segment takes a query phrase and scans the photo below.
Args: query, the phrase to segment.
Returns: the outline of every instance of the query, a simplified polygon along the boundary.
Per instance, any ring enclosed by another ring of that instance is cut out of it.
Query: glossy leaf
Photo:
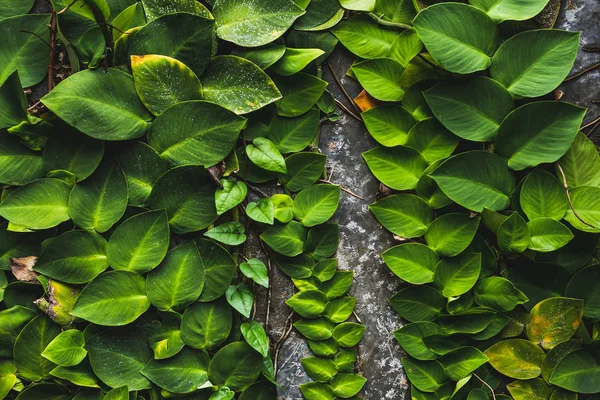
[[[508,339],[495,344],[489,348],[484,353],[489,359],[490,364],[499,372],[509,377],[517,379],[530,379],[538,377],[541,372],[541,365],[545,355],[542,349],[536,345],[524,339]]]
[[[597,393],[600,389],[600,383],[599,376],[600,370],[597,358],[595,358],[586,349],[581,349],[566,355],[556,366],[550,378],[550,383],[565,389],[576,392],[585,393]]]
[[[546,349],[551,349],[560,343],[570,339],[575,333],[580,323],[581,318],[583,314],[583,300],[560,297],[544,299],[531,310],[531,319],[527,326],[527,336],[533,342],[539,344]]]
[[[280,175],[280,182],[285,185],[288,190],[293,192],[297,192],[314,184],[320,179],[324,172],[327,157],[325,155],[316,153],[301,152],[288,156],[285,161],[287,170],[286,175]]]
[[[309,65],[313,61],[325,53],[322,49],[306,49],[286,48],[285,54],[272,66],[271,70],[282,76],[289,76],[299,72]]]
[[[585,135],[585,134],[578,132],[572,145],[565,155],[558,161],[564,173],[569,187],[574,188],[578,186],[600,186],[600,173],[597,172],[600,170],[600,156],[593,142]],[[559,169],[556,175],[562,178]]]
[[[241,314],[247,318],[249,318],[253,308],[254,300],[253,293],[244,283],[240,283],[236,286],[230,285],[226,292],[226,298],[229,304],[236,310]]]
[[[351,18],[341,23],[331,30],[345,47],[357,56],[366,59],[372,59],[386,57],[390,51],[392,43],[398,35],[397,31],[380,26],[373,20],[364,15],[359,15]]]
[[[183,315],[181,326],[181,337],[186,345],[194,348],[210,350],[214,349],[226,340],[232,328],[232,312],[231,308],[224,299],[208,303],[195,303],[186,309]]]
[[[529,19],[534,17],[541,12],[548,3],[548,0],[539,0],[523,3],[513,0],[471,0],[470,3],[486,12],[489,16],[497,22],[501,22],[507,20],[513,20],[520,21]]]
[[[142,142],[137,142],[118,155],[118,162],[125,175],[127,181],[129,197],[129,205],[140,206],[145,203],[152,190],[154,185],[162,174],[166,173],[166,166],[164,162],[153,148]]]
[[[268,133],[267,137],[276,145],[282,154],[301,151],[309,145],[317,134],[319,127],[319,112],[316,110],[310,110],[302,115],[295,118],[291,118],[276,116],[271,122],[268,128]]]
[[[478,280],[481,269],[481,255],[477,253],[463,253],[458,256],[444,259],[438,263],[435,269],[434,276],[434,281],[436,286],[441,289],[441,292],[444,297],[450,297],[459,296],[470,290]]]
[[[399,313],[401,317],[410,322],[432,321],[440,315],[445,306],[445,299],[439,291],[429,286],[412,286],[403,289],[389,299],[390,305]]]
[[[309,357],[301,359],[302,366],[310,378],[317,382],[328,383],[338,372],[335,365],[333,361],[327,359],[316,357]]]
[[[267,269],[265,265],[261,260],[254,258],[246,260],[248,261],[241,263],[239,267],[241,272],[247,277],[251,279],[256,283],[266,288],[270,287],[269,286],[269,282],[268,273]]]
[[[392,148],[377,147],[364,153],[363,156],[372,173],[385,185],[393,189],[400,190],[407,190],[415,188],[421,175],[428,165],[425,160],[418,151],[409,147],[397,146]]]
[[[43,177],[44,171],[43,160],[41,156],[23,146],[17,138],[3,135],[0,139],[0,166],[2,167],[0,171],[0,182],[4,184],[13,185],[23,185],[34,179]],[[69,150],[64,149],[65,152]]]
[[[438,356],[424,343],[423,339],[430,336],[442,334],[442,331],[440,327],[434,323],[430,322],[416,322],[405,325],[392,333],[405,352],[412,357],[419,360],[435,360]]]
[[[564,219],[567,221],[574,227],[579,230],[595,232],[600,228],[600,200],[597,196],[600,191],[597,187],[582,186],[569,191],[572,204],[572,208],[567,209],[567,213]]]
[[[411,129],[416,123],[416,121],[411,114],[402,107],[396,104],[383,104],[374,107],[362,113],[361,115],[369,132],[374,139],[382,145],[387,147],[391,147],[405,144],[408,138],[408,134]]]
[[[451,155],[459,144],[459,139],[440,124],[437,120],[431,118],[426,120],[420,121],[411,129],[407,138],[406,145],[419,151],[424,158],[428,163],[432,163],[438,160],[445,159]]]
[[[269,357],[269,340],[265,331],[263,327],[257,321],[251,321],[242,323],[241,327],[241,331],[243,336],[246,341],[251,347],[257,351],[264,357]]]
[[[555,176],[540,168],[537,168],[529,174],[523,183],[520,192],[520,206],[531,221],[536,218],[550,218],[559,221],[564,217],[568,206],[566,194],[563,187]]]
[[[530,245],[531,239],[531,233],[528,225],[518,212],[514,212],[501,223],[496,232],[498,241],[499,248],[503,251],[515,253],[522,253]]]
[[[339,201],[341,190],[338,185],[320,184],[303,190],[298,194],[294,200],[293,211],[294,215],[304,226],[309,227],[324,223],[333,215],[337,208]]]
[[[386,229],[395,234],[404,238],[411,238],[423,236],[433,219],[433,212],[429,206],[422,200],[418,197],[410,194],[399,194],[386,197],[370,205],[369,208],[373,213],[377,219]]]
[[[446,373],[449,378],[455,381],[458,381],[466,377],[488,361],[488,358],[479,350],[473,347],[462,347],[447,353],[438,359],[438,362],[443,366]]]
[[[368,60],[357,63],[352,66],[352,71],[365,90],[372,96],[378,100],[385,101],[399,101],[405,93],[401,85],[400,79],[405,68],[397,61],[390,58],[377,58],[379,59]]]
[[[421,361],[412,359],[409,357],[404,357],[402,360],[406,373],[412,384],[418,389],[425,392],[436,392],[448,378],[441,364],[437,361]]]
[[[325,310],[328,301],[326,295],[322,292],[318,290],[303,290],[290,298],[285,302],[289,307],[301,316],[307,318],[315,318],[321,316]]]
[[[382,254],[382,257],[390,269],[400,278],[409,283],[417,285],[434,282],[434,272],[439,261],[437,254],[427,246],[419,243],[406,243],[401,245],[390,248]]]
[[[342,398],[349,398],[359,393],[367,381],[367,379],[360,375],[351,373],[339,373],[334,377],[330,383],[334,394]]]
[[[253,144],[249,144],[246,148],[246,152],[250,160],[256,165],[264,170],[283,173],[287,173],[286,163],[283,157],[273,142],[265,138],[255,138]]]
[[[247,344],[243,342],[234,342],[222,348],[215,354],[210,363],[209,370],[209,379],[213,384],[221,386],[226,386],[232,390],[240,391],[253,383],[260,374],[262,370],[262,356]]]
[[[210,362],[210,357],[206,352],[184,348],[183,350],[173,357],[165,360],[152,360],[144,366],[141,373],[161,388],[173,393],[191,393],[208,381],[208,369]]]
[[[43,351],[60,333],[60,328],[46,314],[40,314],[25,325],[15,340],[13,352],[16,367],[22,377],[30,381],[36,382],[50,378],[50,372],[56,365],[41,355]]]
[[[515,287],[512,282],[502,277],[493,276],[479,281],[475,287],[474,292],[474,301],[478,304],[485,307],[489,307],[502,312],[507,312],[513,310],[517,305],[525,303],[529,300],[527,296]]]
[[[467,214],[455,213],[442,215],[433,221],[425,235],[425,239],[429,247],[441,256],[455,256],[459,254],[467,248],[473,239],[479,225],[480,217],[472,218]]]
[[[73,366],[77,365],[83,361],[87,354],[87,352],[84,348],[84,338],[82,332],[74,329],[62,332],[51,341],[44,350],[41,355],[55,364],[65,367]]]
[[[309,111],[317,102],[320,99],[328,85],[327,82],[312,75],[302,72],[289,77],[275,77],[275,84],[281,92],[282,98],[275,103],[278,109],[278,114],[285,117],[297,117],[302,115]]]
[[[44,148],[43,157],[43,164],[48,171],[57,170],[66,170],[72,172],[76,177],[79,182],[89,177],[97,168],[100,164],[104,153],[104,143],[91,138],[74,130],[67,130],[64,132],[55,134],[50,137]]]
[[[532,250],[542,252],[549,252],[557,250],[563,247],[567,244],[575,237],[568,227],[553,219],[549,218],[538,218],[528,222],[527,225],[531,233],[531,241],[528,247]]]

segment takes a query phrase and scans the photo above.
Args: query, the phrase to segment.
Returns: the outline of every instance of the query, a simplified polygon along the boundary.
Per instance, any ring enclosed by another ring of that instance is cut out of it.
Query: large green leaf
[[[187,308],[184,312],[181,327],[181,336],[186,345],[194,348],[211,350],[215,348],[227,339],[232,328],[232,309],[224,299],[222,299],[209,303],[196,303]]]
[[[526,104],[518,108],[507,116],[500,126],[495,142],[497,154],[507,159],[510,168],[516,170],[522,170],[528,167],[533,167],[543,163],[555,162],[566,153],[574,141],[586,111],[587,110],[569,103],[549,101],[541,101]]]
[[[430,350],[428,346],[424,343],[423,338],[435,335],[442,334],[442,329],[437,324],[430,322],[416,322],[414,323],[406,324],[399,329],[392,333],[405,352],[412,357],[421,360],[432,360],[437,358],[438,356]]]
[[[24,326],[37,315],[37,311],[17,305],[0,311],[0,344],[2,345],[0,348],[0,355],[4,358],[11,358],[13,355],[13,347],[17,336]]]
[[[382,145],[388,147],[392,147],[405,144],[407,140],[409,132],[416,122],[413,116],[406,110],[398,104],[383,104],[374,107],[362,113],[361,115],[366,126],[369,132],[374,139]]]
[[[478,8],[484,11],[493,19],[499,23],[508,20],[512,20],[521,21],[530,19],[534,17],[542,11],[548,3],[548,0],[536,0],[527,2],[523,2],[516,0],[471,0],[469,3]]]
[[[544,400],[549,399],[553,392],[553,387],[549,385],[543,380],[539,378],[522,381],[521,380],[512,382],[506,386],[508,390],[514,400]]]
[[[172,231],[179,234],[201,230],[213,223],[217,219],[214,197],[215,185],[209,180],[207,172],[203,168],[195,166],[186,166],[173,169],[163,174],[155,184],[147,201],[148,207],[156,210],[165,209],[169,218],[169,223]]]
[[[417,12],[415,8],[417,4],[407,0],[376,0],[375,3],[374,11],[382,20],[400,23],[410,24]]]
[[[201,76],[208,65],[214,47],[214,20],[185,12],[177,12],[164,15],[146,24],[129,40],[129,55],[163,55],[177,59],[190,68],[197,76]]]
[[[425,239],[429,247],[441,256],[456,256],[467,248],[472,241],[479,226],[480,221],[480,217],[471,218],[468,214],[462,213],[452,213],[443,215],[434,220],[425,234]]]
[[[202,351],[185,348],[174,357],[164,360],[151,360],[144,367],[141,372],[145,376],[154,383],[163,389],[173,393],[190,393],[196,390],[208,381],[208,367],[210,363],[210,358],[208,354]]]
[[[352,66],[352,71],[360,83],[367,92],[376,99],[383,101],[400,101],[404,94],[404,90],[401,84],[401,78],[405,68],[397,61],[390,58],[377,58],[379,59],[367,60],[357,63]]]
[[[461,295],[469,291],[475,284],[479,277],[481,269],[481,253],[469,253],[465,252],[456,257],[446,258],[439,262],[435,269],[434,278],[435,285],[440,289],[443,296],[448,298]]]
[[[38,272],[48,277],[67,283],[78,284],[87,283],[107,269],[109,265],[106,253],[107,244],[105,239],[97,233],[88,231],[68,231],[52,239],[44,248],[34,268]]]
[[[565,295],[570,297],[584,299],[584,309],[583,316],[596,321],[600,320],[600,288],[597,284],[600,273],[600,267],[597,265],[593,265],[579,271],[572,277],[567,286],[565,291]]]
[[[148,272],[157,266],[163,259],[167,252],[169,244],[169,227],[166,212],[162,211],[152,211],[139,214],[125,221],[113,232],[108,243],[107,253],[110,266],[117,270],[128,270],[140,273]]]
[[[438,120],[453,133],[464,139],[480,142],[490,141],[494,138],[502,121],[514,108],[512,97],[508,91],[496,81],[483,77],[475,77],[468,79],[452,80],[444,81],[424,93],[425,99]]]
[[[420,177],[427,166],[427,162],[418,151],[410,147],[398,146],[391,148],[377,147],[362,154],[372,173],[385,185],[393,189],[400,190],[407,190],[415,188]]]
[[[600,193],[600,187],[580,186],[570,191],[570,196],[573,207],[568,209],[565,219],[567,221],[577,229],[585,231],[597,232],[600,227],[600,199],[598,196]],[[596,228],[592,228],[590,225],[594,226]]]
[[[286,224],[281,224],[270,227],[260,236],[263,241],[277,253],[290,257],[296,256],[302,253],[307,234],[306,230],[302,224],[296,221],[292,221]]]
[[[433,211],[421,198],[411,194],[398,194],[386,197],[370,205],[369,208],[373,213],[379,222],[388,230],[396,235],[408,239],[423,236],[434,218]]]
[[[439,261],[437,254],[427,246],[419,243],[406,243],[401,245],[390,248],[382,254],[382,257],[390,269],[400,278],[409,283],[417,285],[434,282],[434,271]]]
[[[193,0],[141,0],[144,7],[145,14],[149,22],[163,15],[175,12],[185,12],[199,15],[208,18],[212,18],[212,16],[208,10],[203,4]]]
[[[152,352],[144,335],[145,331],[141,329],[119,328],[112,328],[95,334],[86,341],[90,364],[95,374],[107,385],[112,388],[127,386],[130,391],[149,389],[151,385],[150,381],[141,374],[142,369],[152,357]]]
[[[49,178],[35,180],[20,188],[10,193],[0,204],[0,216],[13,223],[29,229],[46,229],[54,227],[65,221],[69,220],[68,205],[69,194],[72,189],[68,184],[61,180]]]
[[[245,114],[259,109],[280,99],[282,96],[274,82],[255,64],[243,58],[235,56],[218,56],[211,60],[202,78],[204,99],[219,105],[238,114]]]
[[[546,349],[551,349],[560,343],[569,340],[576,332],[583,314],[583,301],[579,299],[575,299],[562,297],[554,297],[542,301],[535,306],[531,311],[531,319],[527,326],[527,336],[533,342],[539,344]]]
[[[318,110],[311,110],[296,118],[289,118],[278,116],[274,118],[268,128],[267,136],[279,149],[282,154],[301,151],[307,147],[312,141],[316,135],[319,129],[319,118],[320,114]]]
[[[261,373],[263,366],[262,356],[248,345],[244,342],[234,342],[224,347],[215,354],[210,363],[209,370],[209,378],[212,383],[219,386],[226,386],[233,390],[238,391],[242,390],[252,384]]]
[[[484,307],[489,307],[502,312],[507,312],[513,310],[517,305],[525,303],[529,300],[526,295],[515,287],[512,282],[502,277],[494,276],[479,281],[475,287],[474,292],[474,301],[478,304]]]
[[[79,227],[85,229],[93,229],[101,233],[108,231],[124,215],[128,202],[128,193],[127,182],[121,168],[115,163],[106,162],[89,178],[77,184],[71,192],[69,199],[69,214],[74,223]]]
[[[16,367],[22,377],[30,381],[37,382],[41,380],[50,378],[50,371],[57,365],[42,356],[42,353],[51,341],[60,334],[60,327],[56,324],[45,314],[40,314],[29,322],[18,335],[15,342],[13,352]]]
[[[44,176],[44,169],[43,160],[39,153],[33,152],[21,144],[19,138],[3,135],[0,138],[0,183],[8,185],[23,185],[34,179]]]
[[[325,155],[317,153],[301,152],[288,156],[285,160],[287,171],[286,175],[280,175],[280,181],[289,191],[296,192],[309,187],[315,183],[320,179],[324,172],[327,159]]]
[[[104,153],[104,143],[98,140],[93,139],[74,130],[68,129],[62,132],[55,132],[49,139],[44,147],[43,156],[43,164],[47,171],[58,170],[65,170],[74,174],[78,181],[84,180],[92,174],[100,164]]]
[[[429,286],[410,286],[397,293],[389,299],[391,306],[399,313],[401,317],[410,322],[431,321],[437,318],[441,313],[445,306],[445,299],[439,291]]]
[[[41,99],[42,103],[63,120],[78,130],[97,139],[113,141],[120,140],[126,140],[141,137],[147,132],[151,116],[139,99],[135,89],[133,78],[126,73],[117,69],[109,69],[107,74],[102,71],[88,69],[77,73],[64,80],[53,90]]]
[[[282,94],[282,98],[276,102],[279,115],[287,117],[297,117],[302,115],[309,111],[317,102],[320,99],[328,85],[327,82],[311,74],[301,72],[290,77],[282,77],[278,76],[274,78],[275,83]]]
[[[517,212],[514,212],[501,223],[496,232],[499,247],[502,251],[514,253],[522,253],[530,245],[531,237],[531,233],[528,225],[521,215]]]
[[[273,66],[271,70],[276,73],[282,76],[289,76],[299,72],[302,70],[319,57],[326,53],[320,49],[311,49],[309,48],[305,49],[287,48],[284,55]]]
[[[359,57],[367,59],[371,59],[387,57],[390,51],[393,42],[399,34],[396,30],[390,29],[378,24],[373,20],[365,15],[360,15],[349,18],[331,30],[334,34],[346,48]]]
[[[338,206],[341,190],[340,186],[325,184],[318,184],[303,190],[294,199],[293,211],[295,218],[299,220],[305,227],[310,227],[324,223],[333,216]]]
[[[0,129],[10,128],[21,123],[23,121],[27,120],[27,99],[20,82],[18,73],[16,70],[0,84]]]
[[[201,239],[196,239],[196,244],[201,257],[205,273],[205,279],[204,288],[201,295],[200,300],[204,302],[212,301],[223,295],[229,286],[232,280],[236,270],[236,263],[228,251],[215,242]]]
[[[572,145],[565,155],[558,162],[564,172],[567,183],[570,188],[574,188],[578,186],[600,186],[600,156],[594,143],[583,133],[579,132],[576,136]],[[557,170],[557,175],[561,178],[560,170]]]
[[[449,131],[434,118],[419,121],[410,131],[405,145],[415,149],[420,152],[423,157],[428,163],[432,163],[436,161],[445,159],[451,155],[459,144],[459,138]]]
[[[158,117],[153,124],[148,143],[170,164],[175,166],[194,165],[203,165],[208,167],[221,161],[231,152],[240,132],[246,123],[245,119],[218,105],[203,101],[187,101],[176,105],[169,108]]]
[[[142,206],[150,194],[154,185],[160,176],[166,172],[166,166],[164,162],[153,148],[142,142],[136,142],[119,154],[118,161],[126,177],[129,195],[129,205],[138,206]]]
[[[508,206],[510,202],[509,196],[515,191],[515,178],[508,168],[505,161],[492,153],[480,151],[471,151],[454,156],[444,162],[430,174],[443,192],[451,199],[460,205],[471,210],[479,212],[486,208],[496,211],[502,210]]]
[[[108,326],[120,326],[133,322],[149,308],[150,303],[146,295],[145,280],[137,273],[126,271],[113,271],[101,275],[88,284],[81,292],[71,313],[75,316],[99,325]]]
[[[438,359],[439,363],[444,367],[445,371],[449,378],[455,381],[458,381],[466,377],[488,361],[488,358],[479,350],[473,347],[461,347],[443,355],[443,356]]]
[[[0,18],[6,18],[20,15],[25,14],[31,9],[34,3],[34,0],[27,0],[16,2],[9,0],[2,0],[0,3]]]
[[[71,329],[62,332],[49,343],[42,353],[43,357],[60,366],[67,367],[77,365],[83,361],[87,354],[87,352],[84,348],[85,342],[83,333],[80,331],[75,329]]]
[[[562,223],[550,218],[538,218],[528,222],[527,225],[531,234],[531,241],[528,247],[532,250],[540,252],[549,252],[557,250],[563,247],[571,241],[574,237],[574,236],[570,229]]]
[[[434,392],[440,388],[447,379],[447,376],[443,366],[437,360],[429,361],[421,361],[413,359],[409,357],[402,358],[402,362],[405,371],[411,383],[418,389],[424,392]]]
[[[199,298],[204,286],[205,273],[200,255],[194,242],[188,242],[177,247],[168,252],[164,261],[146,277],[146,291],[151,304],[161,310],[178,309],[182,309]]]
[[[587,393],[598,393],[600,390],[600,367],[597,356],[595,358],[593,353],[586,349],[581,349],[566,355],[563,359],[559,361],[551,375],[549,382],[560,387],[574,392]]]
[[[465,4],[455,3],[442,3],[427,8],[421,11],[413,21],[414,27],[433,58],[448,71],[456,73],[465,74],[487,69],[491,63],[491,57],[498,46],[498,30],[494,21],[479,9]]]
[[[559,222],[565,216],[568,205],[568,200],[564,188],[555,176],[541,168],[537,168],[530,173],[524,181],[520,190],[519,199],[521,207],[530,220],[537,218],[551,218]]]
[[[530,97],[537,97],[547,94],[561,84],[569,72],[575,60],[578,51],[580,34],[576,32],[570,32],[559,30],[545,30],[538,30],[526,31],[512,37],[502,44],[494,56],[490,70],[492,78],[504,85],[513,96]],[[553,112],[546,112],[544,116],[550,116]]]
[[[213,11],[217,24],[217,34],[220,38],[245,47],[258,47],[269,43],[277,39],[286,32],[297,18],[304,14],[304,11],[291,0],[274,0],[267,2],[262,1],[256,2],[248,2],[237,0],[218,0],[215,5]]]
[[[489,363],[499,372],[509,377],[516,379],[530,379],[538,377],[541,372],[541,365],[545,355],[542,349],[538,346],[527,340],[521,339],[507,339],[499,342],[493,345],[483,353],[489,358]]]
[[[173,58],[160,55],[131,56],[131,67],[137,92],[144,105],[155,115],[159,115],[169,107],[181,102],[191,100],[200,100],[202,95],[202,86],[198,78],[191,69],[181,62]]]
[[[34,14],[30,15],[20,15],[0,20],[0,35],[6,39],[0,51],[0,83],[4,83],[10,75],[17,70],[23,87],[30,87],[41,81],[47,73],[48,57],[48,51],[47,44],[50,38],[50,33],[48,27],[50,20],[50,14]],[[28,3],[24,2],[10,2],[15,4]]]

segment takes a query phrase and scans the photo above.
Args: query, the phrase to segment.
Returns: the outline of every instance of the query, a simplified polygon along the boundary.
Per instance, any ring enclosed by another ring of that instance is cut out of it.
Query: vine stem
[[[337,105],[345,111],[355,119],[361,122],[363,122],[363,120],[359,117],[347,107],[346,107],[344,103],[337,99],[334,99]]]
[[[352,105],[356,113],[360,114],[361,112],[360,108],[358,106],[354,101],[345,88],[341,81],[337,76],[333,68],[329,62],[327,62],[327,65],[332,75],[338,86],[342,91],[348,100]]]
[[[384,20],[382,17],[372,12],[366,14],[373,19],[379,24],[385,26],[403,29],[407,29],[411,28],[411,26],[403,23]]]
[[[495,393],[493,389],[490,385],[477,375],[478,374],[473,373],[473,377],[474,376],[479,380],[487,387],[488,387],[491,392],[493,399],[493,400],[497,400],[496,399]]]
[[[54,61],[56,53],[56,41],[57,19],[57,13],[53,10],[49,27],[50,31],[50,53],[48,67],[48,91],[50,92],[54,87]]]
[[[274,357],[274,376],[277,377],[278,371],[278,360],[279,352],[281,347],[285,341],[289,336],[293,328],[293,324],[291,323],[293,315],[293,312],[287,317],[285,327],[280,338],[275,346]],[[287,327],[289,323],[289,328]]]
[[[366,201],[364,198],[359,195],[354,193],[350,190],[342,185],[339,185],[340,186],[341,190],[352,196],[361,200]],[[320,179],[319,182],[322,183],[334,185],[338,185],[328,180],[322,179]]]
[[[596,124],[600,122],[600,116],[599,116],[592,121],[581,127],[581,130],[585,129]]]
[[[598,229],[597,227],[589,223],[582,219],[575,209],[570,195],[570,189],[563,169],[559,163],[556,164],[556,165],[562,176],[563,181],[563,185],[567,196],[568,201],[573,212],[577,219],[581,221],[584,224],[594,229]]]
[[[565,82],[567,82],[577,78],[590,72],[600,67],[600,63],[597,63],[593,65],[589,67],[588,67],[581,71],[571,76],[567,77],[564,81]]]

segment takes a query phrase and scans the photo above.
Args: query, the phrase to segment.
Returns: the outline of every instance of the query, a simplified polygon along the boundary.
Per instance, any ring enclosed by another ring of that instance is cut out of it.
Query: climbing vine
[[[411,399],[592,399],[600,390],[600,354],[598,350],[599,295],[597,249],[600,226],[600,157],[595,146],[582,130],[596,125],[581,126],[587,109],[559,101],[560,92],[552,92],[565,80],[574,63],[579,45],[579,33],[536,28],[532,19],[546,8],[548,1],[517,2],[510,0],[491,2],[473,0],[468,3],[443,2],[432,5],[407,2],[350,2],[359,10],[373,12],[350,17],[332,30],[347,50],[359,57],[348,72],[366,91],[351,104],[361,106],[360,118],[378,145],[362,155],[374,175],[384,186],[379,200],[369,207],[376,218],[400,243],[381,254],[389,269],[407,284],[388,301],[407,323],[393,334],[406,353],[402,363],[411,385]]]

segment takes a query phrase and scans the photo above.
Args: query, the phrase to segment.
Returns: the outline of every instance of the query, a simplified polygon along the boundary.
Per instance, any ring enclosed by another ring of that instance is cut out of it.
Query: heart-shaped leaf
[[[526,303],[529,300],[526,295],[515,287],[512,282],[502,277],[494,276],[479,281],[475,287],[474,292],[474,301],[478,304],[484,307],[489,307],[502,312],[507,312],[513,310],[517,305]]]
[[[307,318],[315,318],[321,316],[325,310],[328,300],[326,295],[322,292],[318,290],[303,290],[296,294],[286,301],[286,304],[293,310],[301,316]]]
[[[215,195],[215,199],[217,214],[220,215],[239,205],[246,197],[247,193],[247,187],[245,183],[226,178],[220,181],[222,188],[217,188]]]
[[[437,254],[427,246],[419,243],[406,243],[401,245],[390,248],[382,254],[383,259],[390,269],[400,278],[409,283],[417,285],[434,282],[434,271],[439,261]]]
[[[514,211],[509,217],[504,220],[498,228],[496,233],[499,247],[503,251],[515,253],[522,253],[530,245],[531,239],[531,233],[529,226],[520,214]]]
[[[247,318],[249,318],[253,308],[254,300],[253,292],[243,283],[240,283],[236,286],[232,285],[227,289],[226,293],[226,297],[229,304],[236,310]]]
[[[451,155],[459,144],[459,139],[438,122],[435,118],[431,118],[419,122],[410,130],[406,142],[406,146],[411,147],[420,152],[423,157],[429,164],[439,160],[445,159]]]
[[[548,0],[536,0],[523,4],[514,0],[472,0],[468,3],[486,12],[494,20],[499,23],[508,20],[512,20],[521,21],[531,19],[537,15],[545,8],[548,3]]]
[[[316,49],[286,48],[285,54],[272,66],[271,70],[276,73],[282,76],[289,76],[299,72],[309,65],[313,61],[325,53],[322,49]]]
[[[319,127],[319,118],[320,114],[318,110],[310,110],[300,116],[295,118],[289,118],[280,116],[276,116],[271,122],[268,128],[267,137],[278,147],[279,151],[283,154],[302,151],[310,144],[317,134]]]
[[[489,359],[489,363],[499,372],[509,377],[516,379],[532,379],[538,377],[541,372],[541,365],[545,355],[541,348],[528,340],[520,339],[507,339],[499,342],[487,349],[484,353]]]
[[[415,188],[421,175],[427,167],[427,163],[421,154],[413,148],[401,146],[397,146],[392,148],[377,147],[364,153],[363,156],[372,173],[385,185],[393,189],[400,190],[409,190]]]
[[[306,227],[310,227],[324,223],[332,217],[336,210],[338,205],[341,191],[340,187],[336,185],[322,184],[315,185],[301,191],[294,200],[293,211],[295,217]]]
[[[210,363],[209,370],[209,378],[212,383],[219,386],[225,386],[233,390],[239,391],[245,388],[254,382],[261,372],[263,367],[262,356],[248,345],[244,342],[234,342],[222,348],[215,354]]]
[[[269,288],[269,283],[268,272],[266,266],[261,260],[253,258],[254,259],[249,259],[245,262],[241,263],[239,267],[241,272],[247,277],[252,280],[256,283],[264,287]]]
[[[34,179],[41,178],[44,174],[43,158],[38,154],[24,147],[17,138],[3,135],[0,139],[0,182],[9,185],[23,185],[28,183]]]
[[[226,245],[236,246],[241,244],[245,242],[247,238],[245,234],[245,227],[241,223],[237,222],[228,222],[217,226],[207,231],[204,235]]]
[[[328,86],[327,82],[312,75],[301,72],[292,76],[286,77],[275,77],[275,83],[282,94],[282,98],[276,102],[279,115],[287,117],[297,117],[302,115],[309,111],[317,102],[321,97]]]
[[[440,288],[443,296],[448,298],[462,295],[471,289],[478,280],[481,269],[481,254],[477,253],[463,253],[458,256],[444,259],[438,263],[435,269],[434,278],[435,285]]]
[[[379,59],[367,60],[357,63],[352,66],[352,70],[358,80],[363,87],[370,95],[379,100],[392,102],[401,100],[404,94],[400,79],[404,71],[404,67],[396,60],[389,58],[377,58]]]
[[[456,256],[466,249],[472,241],[479,226],[480,217],[472,218],[467,214],[461,213],[452,213],[443,215],[434,220],[425,234],[425,238],[427,245],[439,255],[449,257]]]
[[[374,107],[362,113],[361,115],[368,130],[375,140],[384,146],[388,147],[392,147],[405,144],[407,140],[409,131],[417,123],[412,115],[402,107],[396,104],[383,104]]]
[[[435,360],[438,356],[430,350],[428,346],[424,343],[423,338],[435,335],[442,334],[442,330],[437,324],[430,322],[416,322],[405,325],[401,328],[392,333],[405,352],[412,357],[419,360]]]
[[[36,382],[50,378],[50,371],[57,365],[52,362],[41,355],[43,351],[60,333],[60,327],[56,324],[45,314],[40,314],[25,325],[16,338],[14,345],[13,354],[15,361],[15,365],[21,376],[30,381]]]
[[[569,228],[556,220],[549,218],[538,218],[528,222],[527,225],[531,234],[531,241],[528,247],[532,250],[542,252],[549,252],[557,250],[565,246],[575,237]]]
[[[285,175],[280,175],[280,182],[285,185],[289,191],[296,192],[309,187],[318,181],[324,173],[327,156],[322,154],[302,152],[288,156],[285,160],[287,171]]]
[[[232,312],[231,308],[224,299],[208,303],[195,303],[186,309],[183,315],[181,326],[181,336],[186,345],[194,348],[211,350],[215,348],[227,339],[232,328]]]
[[[216,243],[208,240],[198,239],[195,241],[203,263],[205,272],[205,284],[199,301],[212,301],[222,296],[229,286],[233,278],[236,268],[236,263],[228,251]]]
[[[119,164],[123,171],[127,180],[129,196],[129,205],[138,206],[143,205],[150,194],[154,185],[160,176],[164,174],[167,169],[164,162],[153,148],[142,142],[136,142],[131,146],[119,154],[118,159]]]
[[[441,313],[445,306],[445,299],[439,291],[429,286],[411,286],[401,290],[389,299],[391,305],[400,315],[403,318],[410,322],[431,321],[437,318]]]
[[[575,333],[580,323],[581,318],[583,314],[583,301],[579,299],[575,299],[560,297],[554,297],[542,301],[535,306],[531,311],[531,320],[527,325],[527,336],[532,342],[540,344],[544,349],[551,349],[560,343],[570,339]],[[549,325],[549,321],[554,321],[550,324]]]
[[[332,31],[333,33],[347,49],[359,57],[366,59],[371,59],[387,57],[390,51],[392,43],[398,35],[398,32],[380,25],[365,15],[358,15],[350,18],[336,26]]]
[[[442,365],[437,360],[429,361],[421,361],[413,359],[410,357],[404,357],[402,360],[406,373],[412,384],[418,389],[425,392],[434,392],[440,388],[447,379],[447,376]]]
[[[287,173],[287,169],[285,161],[283,157],[273,142],[265,138],[261,137],[254,139],[253,144],[247,145],[246,150],[249,159],[257,166],[265,170],[274,172]]]
[[[246,213],[248,217],[255,221],[271,225],[273,225],[274,221],[275,209],[272,199],[268,198],[263,198],[255,202],[250,202],[246,207]]]
[[[241,323],[241,331],[244,338],[251,347],[257,351],[264,357],[269,357],[269,340],[266,333],[264,329],[261,324],[255,321]]]
[[[60,366],[68,367],[77,365],[83,361],[87,354],[87,352],[84,348],[85,340],[82,332],[72,328],[71,330],[63,331],[49,343],[41,354],[43,357]]]
[[[150,360],[140,372],[146,377],[163,389],[173,393],[191,393],[208,381],[208,370],[210,362],[210,358],[208,354],[202,351],[185,348],[174,357],[164,360]]]

